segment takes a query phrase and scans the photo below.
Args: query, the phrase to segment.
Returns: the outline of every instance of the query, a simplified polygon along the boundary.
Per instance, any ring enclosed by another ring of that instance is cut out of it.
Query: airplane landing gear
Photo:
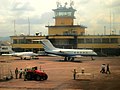
[[[91,55],[91,60],[96,60],[92,57]]]
[[[65,56],[64,61],[67,61],[67,57],[66,58]]]
[[[74,61],[74,57],[66,57],[65,56],[64,61]]]

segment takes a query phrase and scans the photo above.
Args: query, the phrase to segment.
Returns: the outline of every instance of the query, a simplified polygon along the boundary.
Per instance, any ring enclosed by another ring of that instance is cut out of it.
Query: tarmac
[[[115,57],[117,56],[111,57],[93,57],[96,59],[92,61],[90,57],[76,58],[74,62],[67,61],[63,61],[63,58],[59,57],[40,56],[39,59],[29,60],[21,60],[18,58],[9,56],[5,57],[6,56],[0,56],[0,63],[9,63],[10,65],[10,66],[11,71],[12,69],[13,77],[15,77],[14,72],[15,68],[18,67],[18,69],[23,69],[27,67],[31,67],[36,66],[48,74],[48,79],[44,81],[33,81],[35,80],[28,81],[24,81],[24,79],[17,79],[13,78],[12,80],[5,81],[1,81],[0,84],[0,90],[120,90],[120,57]],[[89,74],[93,76],[88,79],[85,77],[79,79],[79,76],[75,81],[73,75],[73,70],[75,69],[78,71],[76,72],[81,72],[81,70],[83,67],[85,71],[83,72],[87,73],[91,73]],[[111,74],[106,74],[100,73],[102,63],[103,64],[109,64],[110,66],[110,68]]]

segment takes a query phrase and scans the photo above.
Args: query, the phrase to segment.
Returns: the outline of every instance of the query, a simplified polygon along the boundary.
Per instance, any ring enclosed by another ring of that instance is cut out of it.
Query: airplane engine
[[[22,56],[21,59],[28,60],[32,59],[31,58],[31,56]]]

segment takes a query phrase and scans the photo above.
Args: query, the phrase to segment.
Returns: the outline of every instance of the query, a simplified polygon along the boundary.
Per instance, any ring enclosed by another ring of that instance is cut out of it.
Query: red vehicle
[[[37,67],[33,67],[32,69],[28,69],[26,70],[25,79],[28,80],[37,80],[38,81],[43,80],[47,80],[48,76],[46,73],[40,70],[37,70]]]

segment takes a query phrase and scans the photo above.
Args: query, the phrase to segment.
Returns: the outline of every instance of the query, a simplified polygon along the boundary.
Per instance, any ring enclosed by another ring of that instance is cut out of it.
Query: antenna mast
[[[15,19],[14,22],[14,35],[16,35],[15,23]]]
[[[111,34],[111,8],[110,10],[110,36]]]
[[[28,35],[30,35],[30,21],[28,16]]]
[[[106,26],[104,26],[104,35],[106,35]]]

